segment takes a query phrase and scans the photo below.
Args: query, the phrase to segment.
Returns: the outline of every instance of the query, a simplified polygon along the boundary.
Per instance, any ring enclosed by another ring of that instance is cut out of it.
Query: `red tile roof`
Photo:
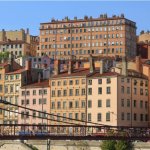
[[[89,69],[81,68],[77,69],[74,69],[72,73],[70,74],[68,74],[68,71],[66,71],[62,72],[57,75],[53,75],[52,78],[57,78],[66,77],[79,76],[85,76],[89,74],[89,72],[90,74]]]
[[[96,77],[101,77],[114,76],[118,76],[119,74],[115,72],[108,72],[101,74],[97,71],[98,72],[96,72],[88,77],[93,77],[91,78]]]
[[[32,88],[45,87],[49,87],[49,80],[42,80],[44,81],[32,83],[22,87],[23,89],[26,88]]]
[[[25,71],[26,71],[23,67],[22,69],[16,70],[15,70],[11,72],[5,73],[8,75],[15,74],[19,74]]]
[[[20,40],[15,40],[11,41],[12,40],[8,41],[0,41],[0,45],[13,44],[22,44],[27,42]]]

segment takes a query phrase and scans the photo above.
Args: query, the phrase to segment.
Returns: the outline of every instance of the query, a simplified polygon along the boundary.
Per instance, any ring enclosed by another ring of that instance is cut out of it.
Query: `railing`
[[[0,140],[5,140],[24,139],[38,139],[36,140],[44,139],[63,140],[69,139],[72,140],[106,140],[110,139],[119,140],[137,140],[146,141],[150,140],[150,129],[145,127],[126,127],[106,126],[95,126],[75,125],[37,125],[17,124],[9,124],[3,125],[5,124],[0,124]]]

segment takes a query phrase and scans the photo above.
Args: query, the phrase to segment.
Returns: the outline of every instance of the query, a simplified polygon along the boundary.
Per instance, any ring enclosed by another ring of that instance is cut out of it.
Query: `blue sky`
[[[23,28],[28,28],[30,29],[30,33],[34,35],[38,35],[39,33],[39,26],[41,22],[48,22],[53,17],[57,19],[61,19],[65,17],[65,16],[69,16],[69,18],[74,18],[72,17],[76,16],[79,18],[83,18],[85,14],[86,15],[90,16],[97,17],[101,14],[106,13],[110,16],[114,14],[118,15],[122,13],[124,13],[126,18],[130,19],[136,22],[137,24],[137,33],[139,33],[142,29],[147,30],[145,31],[150,30],[150,2],[146,1],[125,1],[127,2],[120,1],[122,2],[114,1],[91,1],[54,1],[48,1],[42,2],[38,1],[14,2],[2,2],[1,0],[0,4],[1,8],[0,9],[0,30],[2,29],[11,30],[15,30]]]

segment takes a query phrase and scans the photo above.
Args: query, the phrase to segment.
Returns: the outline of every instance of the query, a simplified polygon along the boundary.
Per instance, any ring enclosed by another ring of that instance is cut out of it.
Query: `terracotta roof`
[[[0,41],[0,45],[5,44],[22,44],[27,42],[20,40],[15,40],[11,41],[12,40],[8,41]]]
[[[42,80],[44,81],[32,83],[22,87],[22,89],[27,88],[32,88],[45,87],[49,87],[49,80]]]
[[[23,69],[25,68],[20,68],[22,69],[15,70],[11,72],[6,73],[7,75],[14,74],[19,74],[27,70]]]
[[[7,66],[8,64],[6,61],[5,63],[1,63],[0,66],[1,67]]]
[[[85,76],[89,74],[90,74],[89,69],[81,68],[79,69],[74,69],[72,73],[70,74],[68,74],[68,71],[64,71],[60,73],[57,75],[53,75],[52,78],[57,78],[66,77],[79,76]]]
[[[119,74],[115,72],[108,72],[101,74],[97,71],[97,72],[89,76],[90,77],[101,77],[114,76],[118,76]]]

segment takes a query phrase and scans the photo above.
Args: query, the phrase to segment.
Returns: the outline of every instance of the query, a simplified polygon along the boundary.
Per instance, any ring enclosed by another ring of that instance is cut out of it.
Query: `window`
[[[69,96],[73,96],[73,89],[69,89]]]
[[[133,118],[135,122],[137,119],[137,114],[135,112]]]
[[[102,107],[102,100],[98,100],[98,107]]]
[[[81,120],[84,121],[85,119],[85,113],[81,113]]]
[[[3,90],[3,85],[0,85],[0,92],[4,91]],[[5,85],[5,87],[6,87],[6,86]]]
[[[79,85],[79,80],[75,80],[75,84],[78,85]]]
[[[57,103],[57,109],[61,109],[61,102],[59,100]]]
[[[39,95],[42,95],[42,90],[39,90]]]
[[[60,97],[61,95],[61,90],[58,90],[57,92],[57,96]]]
[[[73,80],[70,80],[69,83],[69,85],[73,85]]]
[[[140,89],[140,95],[143,95],[143,89]]]
[[[26,100],[26,105],[29,105],[29,99]]]
[[[88,100],[88,108],[92,108],[92,101],[90,100]]]
[[[8,93],[8,86],[5,86],[5,93]]]
[[[47,103],[47,99],[45,97],[43,100],[43,104],[46,104]]]
[[[143,121],[143,114],[140,114],[140,121]]]
[[[102,84],[102,79],[98,79],[98,84]]]
[[[124,93],[124,86],[121,86],[121,93]]]
[[[52,102],[51,104],[51,108],[54,109],[55,109],[55,102]]]
[[[65,79],[63,82],[63,85],[67,85],[67,81]]]
[[[33,111],[33,118],[36,118],[36,111]]]
[[[85,89],[82,89],[82,93],[80,94],[85,95]]]
[[[134,94],[137,94],[137,90],[138,89],[134,88]]]
[[[92,80],[88,80],[88,85],[92,85]]]
[[[106,121],[110,121],[110,112],[107,112],[106,115]]]
[[[127,94],[130,94],[130,87],[127,87]]]
[[[36,95],[36,90],[33,90],[33,95]]]
[[[75,91],[75,95],[78,96],[79,96],[79,89],[76,89]]]
[[[92,95],[92,88],[88,88],[88,95]]]
[[[130,118],[130,113],[127,113],[127,119],[129,122]]]
[[[10,92],[13,92],[13,85],[10,85]]]
[[[124,119],[125,115],[124,117],[124,112],[122,112],[121,115],[121,120],[125,120]]]
[[[73,102],[70,101],[69,104],[69,108],[73,108]]]
[[[33,99],[33,105],[37,104],[36,103],[36,99]]]
[[[61,81],[58,81],[57,85],[60,86],[61,85]]]
[[[98,90],[98,94],[102,94],[102,87],[99,87]]]
[[[136,103],[137,103],[135,99],[133,102],[133,107],[136,107]]]
[[[19,85],[17,85],[19,84],[15,85],[15,91],[18,92],[19,90]]]
[[[52,86],[55,86],[55,82],[52,82]]]
[[[111,83],[111,79],[109,78],[107,78],[107,84]]]
[[[107,94],[110,94],[111,92],[111,88],[109,87],[105,87],[107,88],[106,91],[107,89]]]
[[[64,101],[63,104],[63,109],[66,109],[68,107],[66,105],[66,101]]]
[[[75,113],[75,119],[79,119],[79,114],[77,113]]]
[[[79,108],[79,101],[75,101],[75,108]]]
[[[52,97],[55,97],[55,92],[56,91],[52,90]]]
[[[42,104],[42,99],[39,99],[39,104]]]
[[[69,118],[72,119],[72,113],[69,113]]]
[[[90,122],[92,119],[91,113],[88,113],[88,121]]]
[[[67,96],[67,90],[63,90],[63,96]]]
[[[47,93],[47,90],[44,90],[44,95],[48,94]]]
[[[130,101],[131,100],[127,99],[127,107],[130,107]]]
[[[110,107],[110,99],[107,99],[106,102],[106,107]]]
[[[85,101],[83,99],[81,102],[81,108],[85,108]]]
[[[144,101],[140,100],[140,108],[143,108],[143,102]]]
[[[10,77],[10,80],[13,80],[14,78],[14,76],[12,74]]]
[[[102,118],[101,113],[98,113],[97,116],[97,120],[98,122],[102,120]]]
[[[16,77],[16,79],[19,79],[19,74],[17,74]]]
[[[21,100],[21,105],[24,105],[24,100]]]
[[[149,108],[148,107],[148,102],[146,100],[145,105],[145,109]]]
[[[121,99],[121,106],[124,107],[124,99]]]

